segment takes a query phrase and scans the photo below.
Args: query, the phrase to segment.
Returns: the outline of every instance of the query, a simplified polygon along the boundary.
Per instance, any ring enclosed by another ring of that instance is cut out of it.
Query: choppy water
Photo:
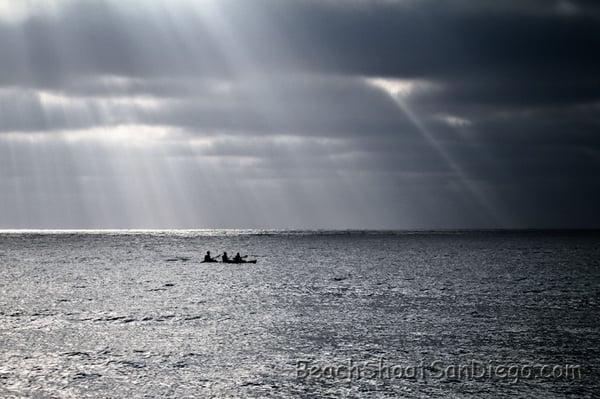
[[[600,236],[596,233],[449,233],[445,234],[271,233],[239,232],[0,234],[0,397],[76,398],[331,397],[593,397],[600,392]],[[513,383],[501,378],[358,378],[347,380],[327,377],[300,378],[297,373],[298,361],[309,361],[322,366],[381,360],[390,364],[415,365],[437,361],[447,365],[473,361],[512,364],[581,364],[581,379],[555,378],[529,379]],[[260,259],[257,265],[199,264],[200,256],[206,250],[249,253]]]

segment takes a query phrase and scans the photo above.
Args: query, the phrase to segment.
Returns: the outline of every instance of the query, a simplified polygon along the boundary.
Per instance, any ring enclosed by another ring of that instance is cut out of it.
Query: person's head
[[[223,254],[226,256],[227,254],[227,252],[225,250]]]
[[[207,255],[210,255],[210,251],[207,251]]]
[[[237,251],[236,256],[240,256],[240,253],[238,252]]]

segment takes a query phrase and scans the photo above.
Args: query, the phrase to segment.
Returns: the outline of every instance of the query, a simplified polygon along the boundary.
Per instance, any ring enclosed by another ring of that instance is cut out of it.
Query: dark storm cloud
[[[146,118],[150,123],[174,125],[184,127],[192,132],[206,133],[212,129],[222,129],[247,135],[278,134],[330,137],[349,137],[366,134],[375,135],[396,135],[401,131],[405,137],[415,137],[417,131],[406,116],[398,112],[397,107],[389,97],[380,91],[360,80],[331,78],[326,79],[311,77],[290,77],[279,79],[273,77],[267,81],[253,83],[248,87],[241,87],[238,93],[230,93],[220,102],[218,96],[212,97],[209,104],[190,101],[171,108],[167,107]],[[270,86],[268,96],[262,96],[260,87],[263,83]]]
[[[230,30],[236,34],[237,46],[254,69],[266,73],[292,71],[360,76],[417,77],[440,81],[453,87],[450,93],[452,101],[502,102],[519,105],[543,102],[587,102],[597,99],[600,63],[600,28],[598,7],[593,2],[577,1],[494,1],[469,2],[457,1],[337,2],[256,0],[245,7],[234,1],[219,2]],[[188,4],[175,3],[171,6],[178,17],[176,22],[166,18],[162,20],[133,6],[114,9],[102,2],[75,2],[67,4],[56,18],[31,17],[21,25],[0,25],[0,49],[3,55],[0,83],[18,85],[33,85],[63,89],[74,79],[88,79],[98,75],[130,76],[134,78],[235,77],[235,62],[201,15]],[[270,43],[274,41],[280,46],[276,50]],[[163,94],[168,91],[163,79]]]
[[[62,185],[74,195],[69,200],[70,207],[78,208],[77,190],[84,190],[89,176],[99,179],[94,187],[118,205],[130,188],[112,187],[112,182],[126,179],[95,154],[94,163],[106,174],[97,176],[82,154],[90,155],[79,141],[86,130],[168,129],[160,145],[134,157],[136,165],[126,163],[128,156],[109,146],[103,154],[136,169],[145,164],[162,183],[175,191],[168,170],[185,182],[181,199],[199,194],[192,188],[194,179],[214,167],[215,180],[280,182],[281,186],[268,186],[274,196],[302,181],[307,192],[319,192],[327,180],[332,191],[321,194],[330,199],[346,199],[351,189],[330,182],[345,176],[355,183],[348,185],[382,208],[373,218],[378,226],[402,226],[408,203],[422,219],[422,227],[498,226],[497,220],[485,215],[494,207],[509,226],[571,227],[600,225],[595,203],[599,200],[600,146],[600,7],[596,1],[541,0],[519,1],[348,0],[344,1],[219,0],[211,6],[195,1],[118,2],[97,0],[63,2],[54,13],[34,12],[14,20],[0,16],[0,135],[9,136],[13,147],[4,146],[1,178],[16,190],[34,190],[31,181],[18,185],[19,179],[42,181],[52,168],[37,167],[25,158],[35,156],[42,165],[51,158],[64,180],[49,175],[44,191]],[[28,140],[42,140],[47,151],[27,152]],[[308,216],[309,209],[298,210],[298,220]],[[342,212],[332,219],[339,224],[347,214]],[[195,147],[190,141],[208,139]],[[23,137],[28,132],[45,138]],[[15,195],[6,201],[19,204]],[[133,225],[144,216],[135,214]],[[60,199],[53,206],[60,210]]]
[[[401,131],[406,139],[419,137],[415,127],[398,109],[390,97],[381,91],[361,80],[346,78],[321,78],[305,76],[290,76],[247,82],[222,83],[228,88],[221,90],[209,84],[195,84],[188,82],[187,91],[161,91],[165,96],[143,97],[158,87],[149,84],[140,92],[136,91],[137,83],[130,84],[135,87],[111,94],[109,89],[94,86],[92,92],[87,92],[88,87],[76,87],[64,93],[27,91],[11,89],[0,93],[0,116],[2,120],[0,131],[55,131],[127,124],[139,124],[176,127],[198,135],[211,135],[223,133],[251,136],[276,135],[351,137],[363,134],[393,136]],[[265,85],[270,86],[268,96],[260,92]]]
[[[386,3],[375,6],[340,7],[335,1],[317,11],[314,3],[298,2],[291,12],[286,4],[274,8],[275,20],[281,24],[284,38],[301,54],[300,58],[308,65],[333,71],[368,75],[441,77],[470,76],[474,73],[512,78],[527,74],[574,78],[574,74],[595,76],[599,64],[597,54],[600,47],[600,28],[597,17],[597,9],[588,7],[580,13],[566,16],[556,10],[558,2],[549,1],[535,2],[536,6],[523,13],[522,2],[503,1],[503,6],[493,7],[489,1],[469,2],[468,6],[454,7],[463,2],[411,1]]]
[[[523,2],[517,1],[492,2],[430,1],[366,2],[257,0],[243,5],[235,1],[221,1],[220,5],[242,51],[248,54],[261,70],[304,70],[357,75],[438,77],[483,75],[513,78],[527,74],[570,78],[595,76],[599,66],[600,31],[598,7],[586,2],[548,1]],[[231,59],[205,21],[187,5],[175,3],[171,6],[178,15],[177,23],[168,19],[160,20],[134,6],[116,10],[99,2],[76,2],[65,7],[57,18],[31,18],[19,26],[10,25],[1,27],[0,47],[6,55],[2,78],[44,84],[61,83],[63,73],[70,77],[97,73],[134,76],[222,75],[232,73]],[[276,51],[268,44],[275,40],[287,51]],[[562,4],[569,4],[572,13],[560,12]],[[25,51],[19,45],[27,43]],[[28,69],[19,63],[28,63]]]
[[[600,88],[600,81],[597,77],[583,78],[576,76],[570,78],[548,79],[538,76],[525,75],[509,79],[496,76],[469,77],[440,81],[444,88],[433,93],[424,93],[413,100],[424,106],[429,105],[436,107],[444,104],[458,108],[460,107],[499,108],[518,110],[519,109],[552,106],[574,106],[596,102],[599,98]]]

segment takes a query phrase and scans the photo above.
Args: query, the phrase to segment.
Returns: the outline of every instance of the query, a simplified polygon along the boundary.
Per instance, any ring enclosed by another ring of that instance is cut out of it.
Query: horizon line
[[[429,228],[417,229],[392,229],[388,228],[376,229],[369,228],[365,229],[349,228],[188,228],[150,228],[146,229],[138,228],[118,228],[114,229],[110,228],[88,229],[49,228],[35,229],[28,228],[18,229],[0,229],[0,234],[57,233],[153,233],[176,232],[209,232],[213,231],[226,232],[363,232],[402,233],[467,232],[545,232],[576,231],[587,232],[600,231],[600,227],[558,227],[554,228],[534,227],[522,227],[518,228],[443,228],[433,229]]]

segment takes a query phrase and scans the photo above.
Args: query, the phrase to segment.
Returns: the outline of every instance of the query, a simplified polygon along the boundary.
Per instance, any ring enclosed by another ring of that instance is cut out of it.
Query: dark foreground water
[[[334,398],[417,397],[517,397],[540,398],[563,397],[597,397],[600,387],[600,236],[596,233],[551,233],[341,234],[238,232],[174,232],[137,234],[0,234],[0,397],[79,398],[330,397]],[[251,253],[260,260],[256,265],[199,264],[203,250]]]

